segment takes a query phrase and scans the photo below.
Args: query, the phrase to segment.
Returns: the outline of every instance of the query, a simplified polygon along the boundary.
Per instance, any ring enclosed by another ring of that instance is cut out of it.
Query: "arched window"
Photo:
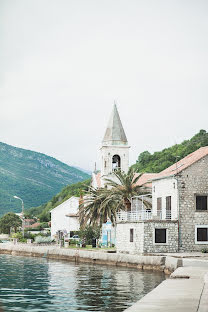
[[[112,159],[112,169],[113,171],[117,169],[121,168],[121,160],[119,155],[114,155]]]

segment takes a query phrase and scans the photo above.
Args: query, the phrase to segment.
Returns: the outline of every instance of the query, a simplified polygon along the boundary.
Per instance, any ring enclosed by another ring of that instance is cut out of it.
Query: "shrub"
[[[79,241],[72,239],[70,239],[69,242],[70,245],[74,245],[79,243]]]
[[[20,241],[18,242],[22,242],[24,243],[28,240],[27,239],[25,236],[23,239],[23,235],[22,232],[16,232],[18,233],[13,233],[11,237],[14,238],[16,238]]]
[[[53,239],[50,237],[48,236],[44,237],[39,235],[35,237],[35,243],[40,244],[48,244],[52,243]]]
[[[91,245],[92,243],[92,239],[99,239],[100,235],[100,228],[95,226],[94,227],[90,226],[86,226],[85,228],[80,230],[79,235],[83,242],[84,242],[88,245]]]

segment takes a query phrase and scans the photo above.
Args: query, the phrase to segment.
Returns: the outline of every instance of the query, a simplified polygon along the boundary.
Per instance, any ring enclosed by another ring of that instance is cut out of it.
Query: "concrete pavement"
[[[127,312],[151,312],[155,311],[166,312],[208,312],[208,279],[206,273],[208,272],[208,268],[200,267],[179,267],[175,272],[171,274],[170,278],[163,282],[139,301],[129,308],[124,311]]]

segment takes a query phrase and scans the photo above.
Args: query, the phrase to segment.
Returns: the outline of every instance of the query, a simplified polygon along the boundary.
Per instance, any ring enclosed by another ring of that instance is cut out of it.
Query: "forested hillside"
[[[41,222],[45,222],[50,220],[50,210],[51,210],[62,203],[63,202],[68,199],[72,196],[76,196],[78,197],[83,194],[85,190],[87,190],[90,184],[90,179],[88,179],[88,180],[74,184],[66,186],[62,191],[55,196],[47,203],[38,207],[32,208],[26,211],[26,216],[31,217],[35,216],[39,218]]]
[[[90,178],[88,174],[76,168],[67,165],[55,159],[44,154],[31,151],[11,146],[0,142],[0,216],[9,211],[16,212],[21,212],[21,202],[13,198],[14,195],[22,198],[26,208],[35,207],[47,202],[65,186],[74,183]]]
[[[137,162],[132,166],[139,172],[150,172],[157,173],[165,169],[176,162],[176,159],[179,160],[198,149],[199,148],[204,146],[208,146],[208,133],[204,130],[200,130],[200,132],[193,136],[190,140],[186,140],[179,144],[174,145],[168,148],[166,148],[159,152],[151,153],[147,151],[142,152],[139,156]]]

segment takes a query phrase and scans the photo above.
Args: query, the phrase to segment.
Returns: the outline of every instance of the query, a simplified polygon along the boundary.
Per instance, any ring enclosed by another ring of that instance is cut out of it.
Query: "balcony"
[[[160,212],[159,211],[157,215],[153,215],[151,211],[147,210],[140,210],[136,211],[127,211],[129,212],[124,211],[118,212],[116,217],[116,221],[119,222],[132,222],[150,220],[171,220],[171,211],[169,210],[165,210]]]

